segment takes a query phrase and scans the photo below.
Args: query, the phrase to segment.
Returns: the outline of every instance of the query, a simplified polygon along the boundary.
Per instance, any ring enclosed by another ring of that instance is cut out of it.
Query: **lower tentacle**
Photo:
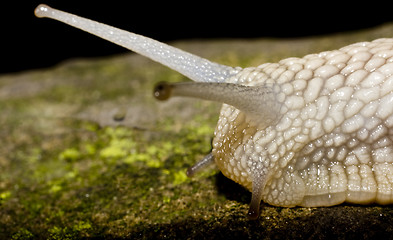
[[[248,218],[251,220],[255,220],[259,217],[260,207],[260,203],[261,203],[264,186],[266,184],[264,184],[259,181],[258,182],[258,178],[254,178],[252,186],[252,196],[248,213]]]
[[[214,157],[212,153],[207,154],[202,160],[199,161],[194,165],[187,169],[187,173],[186,173],[188,177],[191,177],[202,170],[211,165],[214,163]]]

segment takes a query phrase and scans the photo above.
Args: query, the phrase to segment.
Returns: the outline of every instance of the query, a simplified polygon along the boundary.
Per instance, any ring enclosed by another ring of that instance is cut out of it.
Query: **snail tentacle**
[[[201,171],[211,165],[214,164],[214,155],[211,153],[207,154],[202,160],[199,161],[195,164],[187,169],[187,173],[186,173],[188,177],[192,177],[193,176],[197,173]]]
[[[179,96],[186,97],[191,97],[223,103],[233,106],[241,111],[246,113],[253,121],[261,127],[271,124],[278,119],[281,105],[277,100],[277,92],[274,88],[274,86],[262,85],[264,86],[248,86],[230,83],[209,83],[191,82],[165,83],[161,82],[156,85],[153,95],[159,100],[165,100],[171,97]]]
[[[212,62],[208,60],[168,45],[147,37],[110,26],[105,24],[52,8],[46,5],[42,4],[35,9],[35,15],[40,18],[45,17],[54,19],[62,22],[85,31],[121,46],[147,57],[164,65],[184,75],[192,80],[202,82],[222,82],[239,72],[240,68],[235,68]]]

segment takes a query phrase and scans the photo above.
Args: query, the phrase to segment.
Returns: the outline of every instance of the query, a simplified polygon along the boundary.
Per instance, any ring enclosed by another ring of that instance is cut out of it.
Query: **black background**
[[[213,1],[206,2],[200,1],[184,1],[180,2],[122,1],[113,0],[109,1],[61,0],[25,1],[5,1],[0,5],[1,57],[0,73],[6,73],[51,66],[69,58],[104,56],[128,51],[111,43],[53,20],[35,18],[34,13],[35,7],[40,3],[45,3],[53,7],[102,22],[165,42],[188,39],[235,38],[256,38],[267,37],[288,38],[326,34],[367,28],[393,21],[393,8],[390,2],[366,2],[362,1],[350,2],[315,1],[306,3],[295,1],[288,2],[276,1],[230,1],[223,2]]]

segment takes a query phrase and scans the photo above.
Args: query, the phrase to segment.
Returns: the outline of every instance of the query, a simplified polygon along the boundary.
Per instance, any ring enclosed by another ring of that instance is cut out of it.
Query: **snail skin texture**
[[[50,17],[96,35],[157,61],[183,74],[196,82],[171,84],[161,83],[156,86],[154,93],[156,98],[163,100],[173,96],[195,97],[224,103],[221,110],[215,133],[212,152],[188,170],[187,174],[192,175],[214,162],[224,175],[252,191],[252,198],[248,215],[252,219],[258,218],[261,200],[274,206],[290,207],[297,206],[311,207],[336,205],[345,202],[360,204],[389,204],[393,202],[393,39],[381,39],[353,44],[337,50],[308,55],[302,58],[288,58],[276,63],[266,63],[257,67],[235,68],[218,64],[145,37],[54,9],[44,5],[39,5],[35,12],[38,17]]]

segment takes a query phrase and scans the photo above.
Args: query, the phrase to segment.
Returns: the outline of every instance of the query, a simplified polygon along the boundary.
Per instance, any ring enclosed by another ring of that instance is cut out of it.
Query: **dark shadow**
[[[251,200],[251,192],[250,192],[246,189],[240,185],[224,176],[221,172],[215,176],[216,180],[216,187],[219,194],[224,195],[227,199],[232,200],[234,200],[242,203],[246,203],[248,204]]]

